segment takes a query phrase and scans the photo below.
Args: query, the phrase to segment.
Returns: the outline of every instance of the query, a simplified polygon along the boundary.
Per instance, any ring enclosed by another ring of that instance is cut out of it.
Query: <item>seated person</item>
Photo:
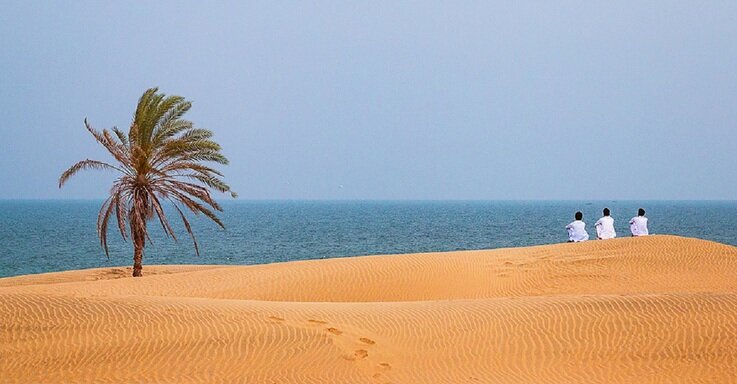
[[[588,240],[589,236],[585,229],[585,224],[582,220],[583,216],[582,212],[579,211],[575,213],[575,221],[572,222],[565,227],[568,232],[569,238],[568,242],[579,242]]]
[[[649,235],[648,226],[648,220],[645,216],[645,210],[641,208],[638,211],[638,215],[630,220],[630,227],[632,236],[645,236]]]
[[[610,215],[610,210],[607,208],[603,208],[603,216],[595,224],[596,231],[598,239],[610,239],[616,237],[616,232],[614,228],[614,219]]]

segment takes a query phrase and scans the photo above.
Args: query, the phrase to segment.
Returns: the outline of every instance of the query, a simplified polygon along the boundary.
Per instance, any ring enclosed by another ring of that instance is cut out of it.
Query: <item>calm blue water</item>
[[[594,239],[593,225],[604,205],[611,209],[619,236],[628,234],[628,221],[641,205],[648,210],[651,233],[665,233],[696,237],[737,245],[737,202],[585,202],[493,202],[262,202],[230,201],[223,204],[225,211],[221,216],[228,229],[224,231],[204,219],[195,219],[194,226],[202,252],[201,256],[196,256],[183,227],[170,216],[180,234],[179,243],[165,238],[157,227],[152,234],[154,244],[146,249],[144,264],[252,264],[358,255],[477,249],[554,243],[566,241],[565,227],[577,209],[582,211],[590,234]],[[96,236],[96,218],[101,201],[16,201],[0,201],[0,277],[51,271],[132,264],[131,244],[121,241],[112,221],[110,234],[111,256],[107,260]]]

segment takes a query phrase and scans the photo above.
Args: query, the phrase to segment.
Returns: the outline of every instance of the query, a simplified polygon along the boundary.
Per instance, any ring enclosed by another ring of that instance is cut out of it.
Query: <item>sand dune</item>
[[[0,382],[172,382],[325,383],[485,383],[737,382],[737,248],[706,241],[668,235],[510,249],[348,258],[254,266],[146,266],[143,279],[128,278],[125,268],[75,271],[0,279]]]

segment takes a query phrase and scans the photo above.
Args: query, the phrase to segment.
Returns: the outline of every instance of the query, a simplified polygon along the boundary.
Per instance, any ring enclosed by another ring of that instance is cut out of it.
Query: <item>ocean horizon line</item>
[[[514,202],[524,203],[531,202],[589,202],[593,203],[598,202],[612,202],[616,203],[621,202],[737,202],[737,199],[639,199],[526,199],[321,199],[299,198],[290,199],[286,198],[265,199],[253,198],[246,199],[234,198],[214,198],[219,203],[247,203],[270,202],[390,202],[406,202],[408,203],[417,202]],[[104,201],[107,197],[99,197],[95,198],[0,198],[0,202],[100,202]]]

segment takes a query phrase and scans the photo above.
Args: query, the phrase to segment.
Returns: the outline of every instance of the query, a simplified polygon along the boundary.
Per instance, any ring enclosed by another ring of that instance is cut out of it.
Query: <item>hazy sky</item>
[[[82,126],[86,116],[96,128],[118,127],[128,129],[138,97],[148,87],[159,86],[164,93],[183,95],[195,103],[187,118],[213,131],[232,163],[225,168],[226,178],[243,199],[736,199],[737,187],[737,1],[714,2],[548,2],[375,2],[260,2],[256,3],[166,2],[1,1],[0,20],[0,198],[84,198],[105,196],[112,174],[92,171],[57,189],[58,174],[81,158],[109,159]]]

